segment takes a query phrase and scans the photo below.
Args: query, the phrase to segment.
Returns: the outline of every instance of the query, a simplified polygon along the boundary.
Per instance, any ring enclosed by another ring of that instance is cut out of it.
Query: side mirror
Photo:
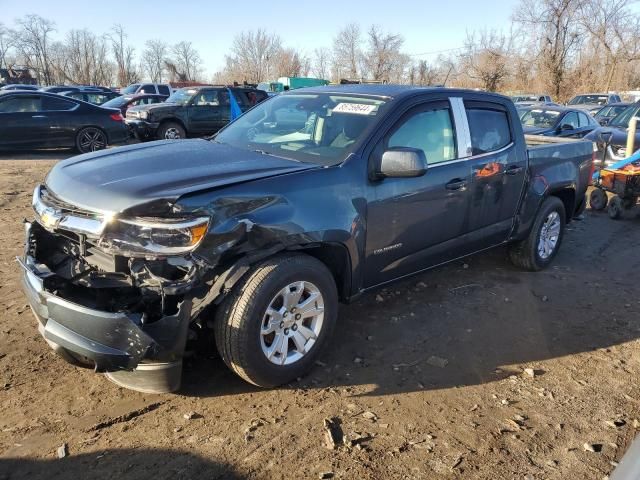
[[[406,147],[393,147],[383,153],[378,176],[383,177],[418,177],[424,175],[427,169],[427,160],[423,151],[418,149]]]
[[[573,130],[574,128],[572,125],[568,124],[564,124],[560,126],[560,130],[562,131],[566,131]]]

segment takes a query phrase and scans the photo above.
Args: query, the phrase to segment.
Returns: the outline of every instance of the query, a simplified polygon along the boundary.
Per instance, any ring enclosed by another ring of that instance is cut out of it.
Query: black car
[[[620,102],[618,103],[610,104],[605,106],[600,109],[593,115],[600,125],[605,126],[614,118],[625,110],[631,103]]]
[[[99,90],[95,89],[96,90],[84,90],[60,92],[60,96],[61,95],[96,105],[102,105],[107,102],[111,100],[120,96],[120,94],[115,92]]]
[[[136,138],[143,139],[149,138],[172,139],[210,135],[215,133],[231,121],[229,91],[231,91],[243,112],[251,108],[258,103],[268,98],[266,92],[257,89],[219,86],[207,86],[205,87],[189,87],[180,89],[173,93],[164,103],[156,105],[146,105],[130,108],[126,115],[126,122],[131,127]]]
[[[552,140],[538,147],[527,147],[513,103],[506,97],[485,92],[386,85],[349,85],[312,88],[284,93],[256,106],[210,140],[156,141],[68,159],[56,164],[33,194],[35,220],[25,223],[26,247],[21,263],[24,289],[43,336],[56,352],[71,362],[95,368],[120,385],[149,392],[171,391],[179,387],[185,349],[213,336],[223,361],[245,380],[269,388],[293,380],[312,368],[322,347],[333,343],[330,332],[337,327],[338,304],[393,281],[488,248],[509,244],[512,261],[523,270],[538,271],[550,265],[561,246],[565,224],[582,212],[593,163],[591,142]]]
[[[155,104],[164,102],[169,97],[165,95],[151,94],[139,94],[137,95],[122,95],[105,102],[102,106],[106,108],[119,108],[123,116],[124,116],[129,108],[137,106]]]
[[[549,136],[581,138],[588,134],[599,126],[595,119],[585,112],[579,109],[574,109],[558,106],[542,106],[528,108],[520,117],[523,128],[525,134],[531,134]]]
[[[629,106],[618,115],[609,121],[608,125],[599,127],[584,138],[596,142],[598,150],[596,162],[597,166],[608,166],[626,158],[640,148],[640,129],[636,130],[633,152],[627,152],[626,149],[629,123],[633,117],[640,117],[640,101]]]
[[[82,153],[103,149],[108,145],[124,142],[129,138],[127,127],[119,110],[103,108],[73,99],[42,92],[18,91],[0,92],[0,149],[27,148],[34,149],[38,148],[75,147]]]

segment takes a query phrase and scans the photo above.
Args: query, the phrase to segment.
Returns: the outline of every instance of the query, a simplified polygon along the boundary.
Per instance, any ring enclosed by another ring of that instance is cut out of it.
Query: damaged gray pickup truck
[[[202,338],[213,338],[223,361],[238,375],[257,386],[272,387],[292,380],[309,370],[337,324],[338,301],[349,301],[381,285],[485,249],[509,243],[513,263],[533,272],[549,265],[560,247],[565,224],[584,209],[586,190],[593,166],[593,144],[583,141],[527,147],[514,105],[506,96],[452,89],[358,85],[297,90],[272,98],[250,110],[211,139],[152,142],[82,155],[58,163],[33,193],[34,221],[27,221],[25,255],[18,260],[23,268],[23,286],[44,338],[58,354],[74,364],[94,368],[122,386],[148,392],[170,392],[180,387],[183,357]]]

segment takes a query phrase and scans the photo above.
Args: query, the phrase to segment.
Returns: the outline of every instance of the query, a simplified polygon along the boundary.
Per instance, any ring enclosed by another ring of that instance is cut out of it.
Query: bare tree
[[[629,0],[585,0],[580,3],[581,25],[590,34],[594,42],[603,48],[607,72],[603,77],[605,92],[610,90],[617,67],[621,64],[640,59],[640,46],[637,40],[640,35],[640,24],[637,15],[630,10],[631,3],[636,3]]]
[[[276,55],[271,69],[277,77],[303,77],[308,75],[310,67],[309,59],[295,50],[290,48],[286,49],[281,49]]]
[[[397,34],[386,33],[378,26],[372,25],[367,33],[368,41],[368,47],[364,55],[364,63],[372,79],[378,81],[389,81],[392,74],[395,70],[397,76],[397,70],[399,66],[404,60],[401,53],[401,48],[404,42],[403,37]]]
[[[158,83],[162,83],[165,70],[165,62],[168,56],[169,50],[168,44],[161,40],[150,40],[145,43],[145,49],[142,54],[142,59],[141,64],[149,79],[153,82]]]
[[[175,66],[183,75],[186,81],[196,81],[198,78],[202,70],[202,60],[197,50],[193,46],[191,42],[182,41],[173,46],[172,51],[172,62]]]
[[[415,81],[418,85],[423,86],[433,85],[436,83],[438,75],[438,71],[425,60],[419,60],[417,67],[417,72]]]
[[[326,48],[322,47],[314,50],[314,55],[313,64],[311,70],[314,76],[318,78],[325,79],[329,78],[330,72],[330,51]]]
[[[509,73],[507,66],[508,60],[508,47],[506,37],[494,31],[483,31],[478,34],[474,33],[468,33],[465,43],[465,50],[461,58],[462,67],[467,75],[471,78],[479,82],[481,88],[494,92],[499,90]]]
[[[356,79],[360,77],[361,70],[360,67],[362,56],[362,52],[360,26],[352,22],[340,30],[334,39],[333,51],[334,55],[334,79],[338,81],[340,77],[347,76],[352,79]]]
[[[283,49],[280,37],[264,30],[259,29],[254,31],[242,32],[234,38],[230,55],[226,56],[226,69],[229,75],[239,81],[246,81],[252,83],[258,83],[262,81],[270,80],[272,76],[277,75],[277,64]]]
[[[540,73],[546,76],[548,86],[555,97],[562,97],[565,83],[573,60],[572,56],[579,46],[580,41],[578,17],[579,0],[522,0],[513,17],[516,24],[524,30],[530,39],[531,48],[537,55]]]
[[[112,49],[116,64],[117,70],[117,82],[119,86],[125,86],[135,82],[139,79],[139,75],[135,65],[134,52],[134,48],[126,43],[127,36],[122,25],[117,24],[113,27],[111,37]]]
[[[65,43],[57,43],[52,56],[56,79],[60,83],[69,83],[96,85],[106,85],[111,84],[113,77],[113,66],[108,57],[109,46],[106,36],[98,36],[90,31],[86,30],[72,30],[68,32]]]
[[[51,35],[55,30],[55,24],[51,21],[44,18],[38,15],[30,14],[16,21],[19,28],[14,35],[14,45],[21,60],[26,66],[36,72],[40,83],[47,85],[51,84],[53,79],[53,74],[50,59],[52,43]]]
[[[8,68],[8,54],[13,45],[14,37],[9,29],[0,22],[0,68]]]

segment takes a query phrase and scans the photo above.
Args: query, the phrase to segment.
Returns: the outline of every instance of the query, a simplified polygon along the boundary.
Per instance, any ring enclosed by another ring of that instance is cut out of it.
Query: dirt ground
[[[640,298],[638,294],[640,219],[636,216],[619,221],[588,211],[584,221],[572,223],[553,267],[541,273],[524,273],[509,265],[503,249],[476,256],[402,282],[342,307],[333,343],[307,377],[280,389],[259,391],[229,373],[219,358],[197,358],[185,367],[184,390],[173,395],[150,395],[124,390],[91,371],[71,367],[53,353],[37,333],[35,321],[20,290],[15,258],[23,246],[22,218],[31,216],[30,202],[33,185],[42,180],[55,159],[68,155],[64,153],[0,158],[0,479],[191,479],[272,479],[287,478],[395,479],[603,479],[611,472],[638,431],[640,415]],[[334,450],[325,447],[323,419],[332,417],[348,442]],[[66,443],[68,456],[58,460],[57,449]]]

